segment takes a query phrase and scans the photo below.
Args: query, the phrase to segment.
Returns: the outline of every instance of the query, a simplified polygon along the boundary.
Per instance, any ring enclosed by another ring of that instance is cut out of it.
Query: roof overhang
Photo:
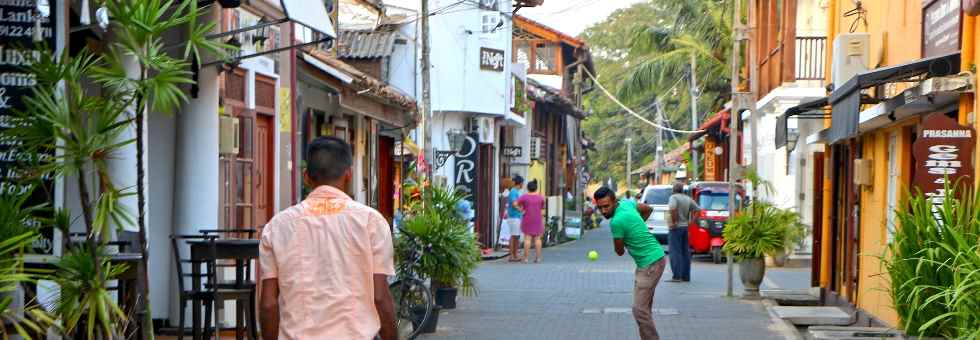
[[[859,132],[860,114],[861,105],[866,102],[862,101],[862,90],[889,83],[902,82],[918,77],[929,78],[952,75],[959,72],[960,64],[960,52],[954,53],[918,60],[908,63],[872,70],[858,74],[833,91],[827,99],[833,108],[832,118],[832,125],[830,129],[829,142],[833,143],[856,136]]]
[[[728,133],[728,121],[730,118],[730,108],[726,108],[716,113],[709,119],[701,124],[699,128],[700,132],[695,133],[688,137],[689,142],[693,142],[708,134],[710,130],[717,130],[722,133]]]
[[[973,76],[966,74],[960,74],[951,76],[931,78],[924,81],[917,86],[908,89],[898,95],[861,112],[859,118],[858,132],[862,133],[883,127],[906,118],[925,113],[944,113],[958,109],[960,95],[965,92],[973,91]]]
[[[790,118],[803,119],[824,119],[829,117],[825,110],[828,105],[828,96],[816,99],[807,101],[788,109],[781,115],[777,119],[775,138],[775,148],[777,149],[787,145],[789,131],[788,122]]]

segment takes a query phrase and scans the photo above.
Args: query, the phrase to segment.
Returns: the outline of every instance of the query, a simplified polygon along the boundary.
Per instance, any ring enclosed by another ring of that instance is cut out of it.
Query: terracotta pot
[[[759,288],[764,278],[765,272],[765,260],[762,258],[753,258],[751,259],[742,259],[739,263],[739,273],[741,281],[744,287],[744,297],[749,298],[755,298],[759,297]]]

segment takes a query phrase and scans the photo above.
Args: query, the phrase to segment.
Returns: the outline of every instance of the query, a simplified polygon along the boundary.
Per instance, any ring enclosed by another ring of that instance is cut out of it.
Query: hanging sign
[[[518,146],[507,146],[502,148],[502,151],[503,157],[508,158],[521,158],[522,156],[522,147]]]
[[[705,138],[703,155],[704,157],[704,164],[703,177],[705,181],[713,181],[717,180],[716,176],[716,159],[717,155],[713,152],[717,146],[714,138],[710,137]]]
[[[477,181],[478,157],[478,145],[477,140],[478,136],[474,133],[466,136],[464,143],[458,152],[454,155],[455,161],[455,171],[454,186],[457,190],[461,190],[469,195],[468,200],[475,201],[478,185]]]
[[[922,47],[923,57],[929,57],[942,55],[956,52],[960,50],[960,36],[962,16],[961,13],[961,0],[923,0],[922,38]]]
[[[28,69],[42,48],[52,48],[56,46],[55,24],[60,13],[58,8],[49,5],[55,1],[42,1],[49,6],[41,6],[47,13],[49,17],[41,17],[39,26],[35,15],[38,7],[35,1],[25,0],[21,1],[0,1],[0,129],[16,128],[10,117],[18,110],[24,109],[24,98],[32,94],[31,88],[37,85],[36,75],[31,73]],[[0,139],[0,191],[7,194],[23,194],[29,189],[29,185],[23,182],[18,170],[37,162],[43,162],[53,156],[49,153],[31,154],[23,152],[17,148],[18,142],[10,140]],[[45,177],[34,190],[25,207],[53,202],[53,178]],[[54,255],[54,228],[42,228],[40,237],[34,242],[33,253],[41,255]],[[35,37],[41,38],[41,42],[34,42]],[[41,222],[32,222],[39,226]]]
[[[972,127],[959,125],[956,120],[941,113],[934,113],[925,117],[919,129],[917,139],[913,146],[913,157],[915,164],[913,183],[934,205],[934,212],[938,210],[946,196],[947,182],[951,185],[959,184],[964,185],[972,185],[973,168],[972,164],[973,152],[976,138]]]

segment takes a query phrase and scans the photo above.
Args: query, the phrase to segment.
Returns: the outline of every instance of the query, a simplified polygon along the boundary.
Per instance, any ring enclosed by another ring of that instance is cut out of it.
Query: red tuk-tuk
[[[722,263],[722,247],[725,243],[722,234],[729,217],[729,207],[728,203],[729,187],[728,182],[693,182],[688,188],[691,197],[701,208],[697,219],[691,221],[688,228],[689,234],[689,243],[693,254],[710,254],[714,263]],[[745,194],[744,189],[738,185],[735,198],[736,206],[740,206]]]

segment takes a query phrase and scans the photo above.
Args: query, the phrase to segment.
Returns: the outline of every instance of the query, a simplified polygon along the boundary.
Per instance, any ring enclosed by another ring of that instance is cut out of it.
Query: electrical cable
[[[656,128],[668,131],[673,131],[679,133],[695,134],[703,132],[705,130],[681,130],[668,128],[659,124],[652,122],[638,114],[630,108],[625,105],[617,98],[610,93],[596,78],[588,69],[584,69],[585,72],[608,98],[632,115],[644,122]]]

